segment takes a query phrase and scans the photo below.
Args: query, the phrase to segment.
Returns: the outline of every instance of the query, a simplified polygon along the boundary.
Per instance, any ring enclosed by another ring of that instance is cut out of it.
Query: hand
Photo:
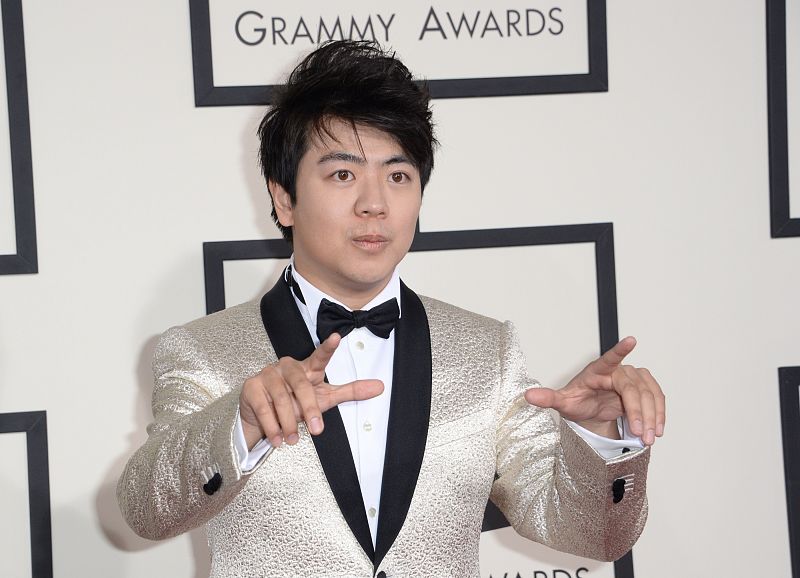
[[[578,423],[593,432],[610,437],[617,437],[616,419],[624,414],[628,420],[632,433],[640,437],[646,445],[653,445],[656,436],[661,437],[664,431],[665,419],[665,397],[659,385],[647,369],[621,364],[623,360],[635,347],[637,341],[632,337],[626,337],[599,358],[589,364],[562,389],[535,388],[525,391],[525,398],[530,404],[557,410],[564,418]],[[614,432],[615,436],[608,436],[607,432]]]
[[[299,361],[289,357],[284,357],[244,382],[240,396],[240,415],[247,445],[251,449],[262,437],[267,437],[274,448],[284,441],[293,446],[299,440],[297,423],[304,420],[312,434],[316,435],[322,432],[324,426],[321,413],[345,401],[364,400],[380,395],[383,391],[383,383],[378,380],[358,380],[337,387],[324,382],[325,368],[342,340],[335,332],[327,339],[305,360]]]

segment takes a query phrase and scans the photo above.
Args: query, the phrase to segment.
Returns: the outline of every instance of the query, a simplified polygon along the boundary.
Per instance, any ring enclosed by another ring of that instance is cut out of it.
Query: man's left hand
[[[647,369],[622,364],[623,359],[635,348],[636,340],[632,337],[626,337],[600,357],[589,364],[562,389],[534,388],[525,391],[525,398],[530,404],[545,408],[552,408],[559,412],[563,418],[573,421],[595,433],[606,437],[619,438],[616,419],[625,414],[633,434],[639,436],[646,445],[652,445],[657,437],[663,436],[665,421],[665,397],[659,385]]]

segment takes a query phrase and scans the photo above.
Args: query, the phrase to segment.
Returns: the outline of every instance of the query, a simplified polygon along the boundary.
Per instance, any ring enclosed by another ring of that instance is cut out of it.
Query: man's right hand
[[[326,367],[341,341],[341,337],[336,332],[327,339],[305,360],[299,361],[289,357],[284,357],[244,382],[240,396],[240,415],[245,439],[250,449],[265,436],[273,447],[278,447],[284,441],[293,446],[299,439],[297,425],[299,421],[305,421],[310,432],[315,435],[321,433],[324,426],[321,413],[345,401],[363,400],[379,396],[385,387],[380,380],[358,380],[339,386],[330,385],[324,381]]]

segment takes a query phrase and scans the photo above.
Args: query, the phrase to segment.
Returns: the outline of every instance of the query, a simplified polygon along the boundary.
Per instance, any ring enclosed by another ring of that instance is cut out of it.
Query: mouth
[[[352,238],[352,242],[358,247],[365,250],[374,252],[382,249],[390,242],[387,238],[381,235],[361,235]]]

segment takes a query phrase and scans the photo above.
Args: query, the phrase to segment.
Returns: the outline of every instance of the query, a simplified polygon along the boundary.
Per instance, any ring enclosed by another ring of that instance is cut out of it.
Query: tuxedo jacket
[[[401,284],[402,316],[396,325],[393,382],[377,536],[374,549],[352,456],[338,407],[324,413],[325,432],[312,437],[301,423],[298,444],[277,446],[248,473],[242,473],[232,439],[242,382],[282,356],[305,359],[315,348],[287,285],[282,279],[260,300],[239,305],[165,332],[154,356],[153,422],[148,426],[148,440],[129,461],[116,489],[124,518],[139,535],[152,539],[168,538],[207,523],[213,577],[266,577],[479,576],[478,552],[483,514],[490,497],[520,534],[556,549],[596,559],[613,560],[628,552],[643,528],[647,510],[645,490],[649,448],[605,461],[564,422],[555,423],[549,411],[527,405],[522,392],[538,384],[528,377],[514,327],[414,293]]]

